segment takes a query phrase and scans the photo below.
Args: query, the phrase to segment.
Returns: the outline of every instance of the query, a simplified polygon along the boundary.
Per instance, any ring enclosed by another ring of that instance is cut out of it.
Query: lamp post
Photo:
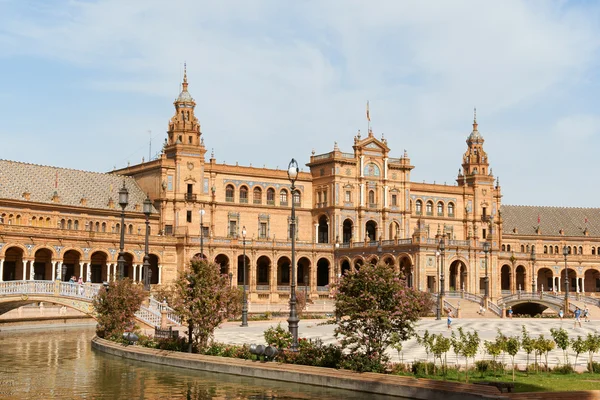
[[[118,191],[119,199],[119,204],[122,208],[121,215],[121,223],[120,242],[120,246],[118,258],[117,262],[118,268],[118,278],[122,279],[124,275],[125,262],[124,255],[124,245],[125,225],[124,221],[125,213],[124,211],[128,204],[128,189],[126,188],[125,181],[123,181],[123,187]]]
[[[336,239],[333,257],[334,259],[334,270],[336,277],[336,290],[338,290],[339,282],[340,279],[339,268],[336,257],[339,250],[340,245],[339,240],[339,236],[337,236]],[[340,317],[336,310],[336,323],[339,323],[340,319]]]
[[[146,231],[145,234],[145,252],[143,264],[143,272],[144,286],[144,290],[150,290],[150,273],[149,250],[149,229],[150,231],[149,222],[149,217],[152,211],[152,202],[148,196],[143,203],[143,212],[145,216]]]
[[[569,309],[569,285],[568,268],[567,261],[568,249],[566,245],[563,248],[563,253],[565,265],[565,294],[564,298],[565,306],[565,313],[568,313]]]
[[[438,308],[439,313],[443,308],[443,299],[445,295],[445,277],[444,272],[445,244],[444,237],[440,238],[438,249],[440,253],[440,290],[438,298],[439,305]]]
[[[296,224],[295,215],[295,209],[294,194],[296,189],[295,184],[299,171],[298,164],[295,159],[292,159],[288,166],[288,177],[291,183],[291,193],[292,199],[290,228],[291,248],[292,253],[291,258],[292,265],[291,268],[292,277],[290,289],[290,314],[288,320],[289,331],[292,335],[292,340],[291,351],[298,351],[298,328],[299,318],[297,314],[296,305],[297,301],[296,296],[296,268],[295,245]]]
[[[439,258],[440,254],[439,247],[436,253],[436,258],[437,276],[436,276],[438,279],[437,292],[436,313],[436,320],[441,320],[441,316],[440,297],[441,299],[440,290],[440,283],[439,279],[440,273],[440,263]]]
[[[535,293],[536,290],[535,285],[535,266],[536,258],[535,249],[532,245],[530,257],[532,264],[532,276],[531,281],[532,287],[531,285],[532,291],[532,293]]]
[[[200,255],[202,259],[204,259],[203,248],[203,216],[205,213],[205,211],[203,207],[199,212],[200,216]]]
[[[487,304],[489,296],[489,287],[488,266],[488,254],[490,251],[490,243],[486,241],[486,242],[483,243],[483,247],[485,255],[485,267],[484,288],[484,294],[486,306],[487,309]]]
[[[242,274],[243,288],[243,293],[242,316],[242,320],[241,327],[248,327],[248,303],[246,289],[246,241],[245,243],[246,235],[245,225],[242,229],[243,247],[243,270]]]

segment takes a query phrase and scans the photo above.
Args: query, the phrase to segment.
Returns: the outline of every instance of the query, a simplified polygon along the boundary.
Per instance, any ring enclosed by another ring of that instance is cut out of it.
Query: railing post
[[[165,309],[163,309],[160,311],[161,315],[161,320],[160,329],[166,329],[167,327],[168,322],[167,321],[167,310]]]
[[[504,303],[502,306],[501,318],[505,318],[506,312],[506,307]]]

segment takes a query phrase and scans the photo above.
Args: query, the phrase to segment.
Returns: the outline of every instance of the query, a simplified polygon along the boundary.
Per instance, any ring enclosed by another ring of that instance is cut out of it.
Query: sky
[[[171,0],[0,0],[0,159],[95,171],[109,171],[155,157],[166,136],[167,122],[174,113],[173,102],[180,90],[184,62],[208,154],[213,150],[217,162],[285,169],[291,157],[306,165],[313,149],[319,155],[333,150],[335,141],[343,152],[352,152],[353,139],[359,130],[367,135],[366,102],[370,104],[371,125],[376,138],[386,137],[393,157],[401,157],[405,149],[413,163],[412,181],[454,184],[472,127],[474,106],[492,170],[502,186],[503,204],[584,207],[600,207],[600,104],[600,3],[592,1],[512,0],[493,1],[301,0]]]

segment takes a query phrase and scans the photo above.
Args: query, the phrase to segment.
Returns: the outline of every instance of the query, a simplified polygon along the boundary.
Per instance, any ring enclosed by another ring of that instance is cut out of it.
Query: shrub
[[[570,364],[564,364],[561,366],[557,366],[554,368],[553,368],[551,372],[553,373],[560,374],[570,374],[575,372],[573,366]]]
[[[382,357],[375,353],[371,354],[356,353],[352,354],[346,355],[341,363],[341,368],[349,369],[358,372],[367,372],[384,373],[386,370],[386,364],[381,363]]]
[[[93,305],[97,313],[97,325],[96,332],[99,337],[114,340],[121,340],[124,332],[133,330],[135,326],[134,319],[134,315],[139,309],[144,297],[142,286],[134,284],[132,280],[128,278],[124,278],[110,283],[107,288],[101,287],[97,295],[93,301]]]
[[[496,372],[505,370],[505,364],[494,360],[479,360],[475,362],[475,369],[480,372],[482,377],[486,374],[490,372],[496,373]]]
[[[275,327],[271,327],[264,331],[264,338],[267,343],[268,344],[277,348],[278,349],[285,349],[290,347],[292,343],[292,337],[291,333],[283,328],[280,323]]]
[[[591,362],[591,364],[592,368],[590,370],[590,365],[589,363],[587,369],[588,371],[589,372],[596,373],[600,373],[600,362]]]
[[[434,363],[432,362],[415,361],[412,363],[412,367],[411,369],[413,374],[415,375],[422,376],[426,376],[428,375],[428,371],[433,371],[434,365]]]

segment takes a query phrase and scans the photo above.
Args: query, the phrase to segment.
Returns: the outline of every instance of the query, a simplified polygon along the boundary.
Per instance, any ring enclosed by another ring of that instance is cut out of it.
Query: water
[[[21,399],[190,399],[198,400],[219,399],[278,399],[282,400],[293,399],[343,399],[348,400],[362,399],[385,400],[399,398],[280,382],[274,382],[230,375],[209,373],[126,360],[93,350],[90,343],[94,335],[94,328],[80,328],[60,328],[30,331],[0,332],[0,398]]]

